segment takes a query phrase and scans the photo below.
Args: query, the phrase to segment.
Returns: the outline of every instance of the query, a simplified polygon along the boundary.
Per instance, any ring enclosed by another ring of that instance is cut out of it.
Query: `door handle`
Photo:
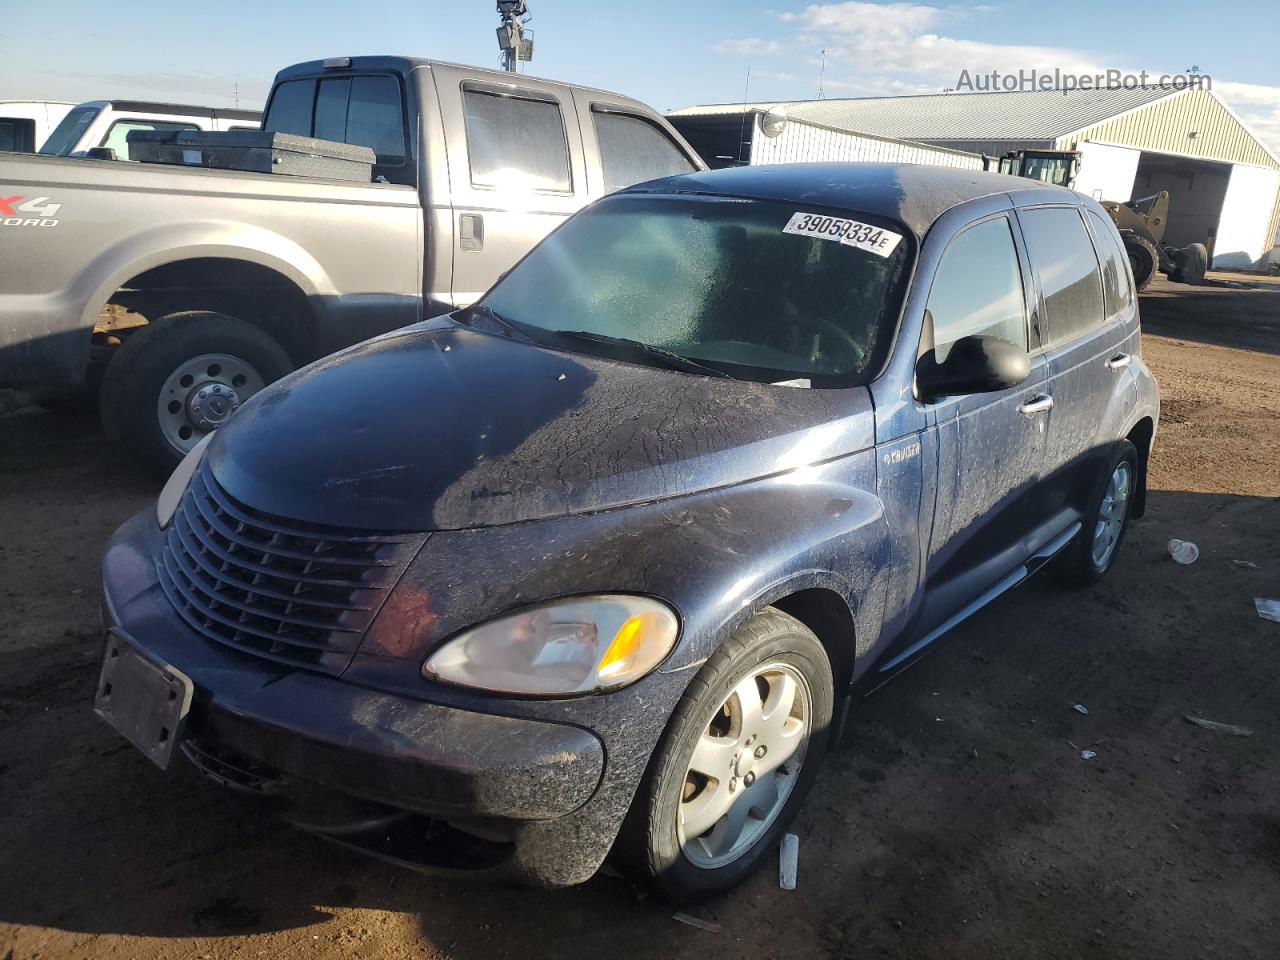
[[[1132,362],[1132,357],[1127,354],[1121,353],[1109,359],[1105,364],[1108,369],[1117,370],[1128,367]]]
[[[475,251],[482,250],[484,245],[484,225],[483,216],[479,214],[461,214],[459,218],[459,246],[462,251]]]
[[[1040,395],[1029,400],[1018,406],[1017,411],[1028,417],[1047,411],[1053,407],[1053,397],[1046,395]]]

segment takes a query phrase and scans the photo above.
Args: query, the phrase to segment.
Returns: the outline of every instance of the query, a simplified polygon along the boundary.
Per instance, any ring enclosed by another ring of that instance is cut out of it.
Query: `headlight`
[[[626,595],[599,595],[561,600],[532,607],[470,629],[445,644],[423,664],[423,675],[432,680],[499,693],[540,696],[566,696],[616,689],[641,678],[659,664],[671,650],[678,633],[678,619],[669,607],[649,598]]]
[[[161,530],[169,525],[192,478],[201,461],[209,442],[213,439],[214,433],[210,432],[204,437],[187,453],[166,482],[156,502],[156,518]]]

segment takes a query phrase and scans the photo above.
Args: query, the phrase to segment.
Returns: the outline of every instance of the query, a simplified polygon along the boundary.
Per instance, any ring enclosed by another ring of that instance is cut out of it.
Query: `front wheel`
[[[811,631],[791,616],[771,608],[753,617],[728,639],[689,685],[649,766],[618,845],[622,862],[674,903],[692,901],[727,890],[748,875],[775,847],[812,783],[827,749],[833,702],[833,677],[826,651]]]
[[[106,432],[113,440],[159,474],[167,474],[201,438],[225,422],[247,398],[294,368],[289,356],[277,342],[259,328],[240,319],[208,311],[188,311],[160,317],[128,338],[116,351],[104,374],[99,407]]]

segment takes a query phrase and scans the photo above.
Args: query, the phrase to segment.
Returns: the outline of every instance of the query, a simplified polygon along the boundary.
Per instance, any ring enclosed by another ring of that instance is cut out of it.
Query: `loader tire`
[[[1123,237],[1124,247],[1129,258],[1136,290],[1140,293],[1147,287],[1156,274],[1159,263],[1159,255],[1155,246],[1143,237],[1127,232]]]

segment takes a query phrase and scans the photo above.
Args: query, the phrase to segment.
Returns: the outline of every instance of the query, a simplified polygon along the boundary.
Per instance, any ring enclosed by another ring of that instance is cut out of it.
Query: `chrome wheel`
[[[243,359],[225,354],[204,354],[185,361],[169,374],[163,384],[157,400],[157,417],[165,440],[180,453],[188,452],[205,435],[224,423],[247,398],[263,388],[264,380],[255,368]]]
[[[1132,470],[1129,461],[1122,461],[1115,468],[1110,478],[1100,506],[1093,533],[1092,560],[1099,569],[1106,567],[1114,551],[1125,524],[1132,486]]]
[[[758,667],[736,684],[707,723],[696,744],[685,774],[677,816],[677,836],[683,854],[692,865],[705,869],[719,868],[742,857],[767,831],[782,810],[797,781],[812,722],[812,695],[802,675],[787,663],[775,662]]]

